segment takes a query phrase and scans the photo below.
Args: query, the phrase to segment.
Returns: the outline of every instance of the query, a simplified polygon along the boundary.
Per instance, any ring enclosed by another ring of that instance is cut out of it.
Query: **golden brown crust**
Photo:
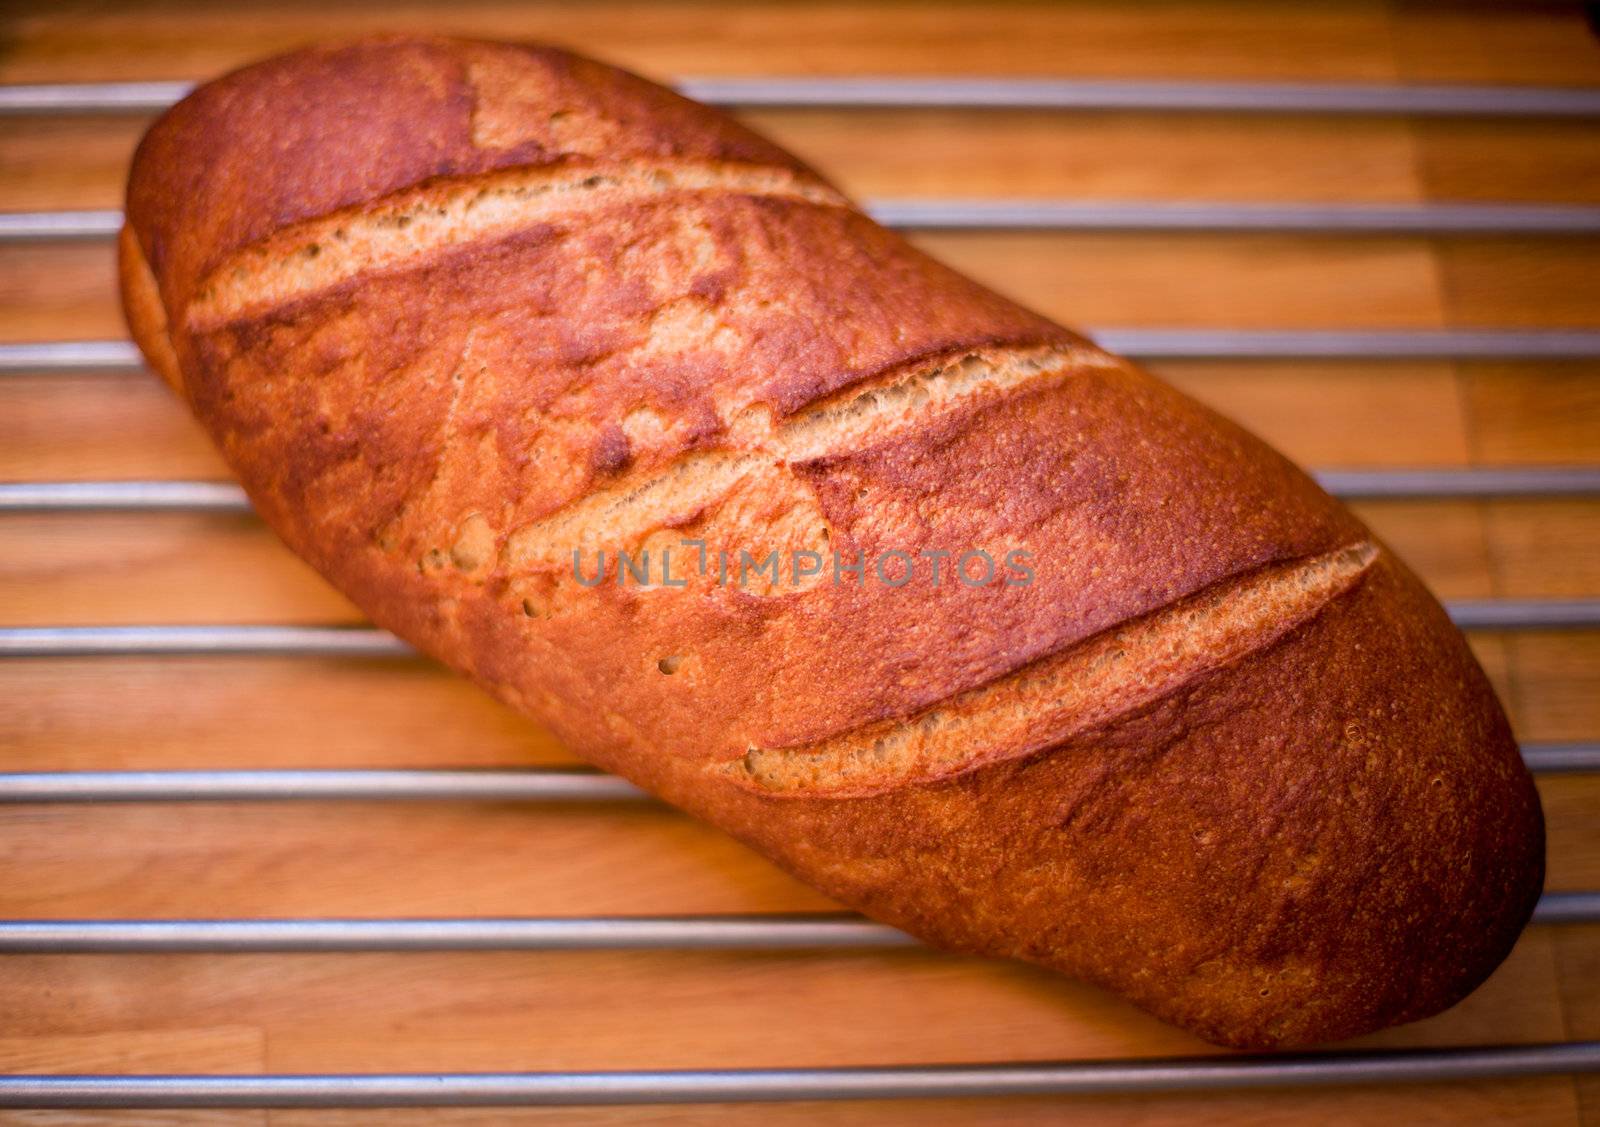
[[[457,176],[513,166],[604,159],[672,158],[774,165],[822,182],[794,158],[730,120],[624,72],[551,48],[397,37],[316,48],[264,61],[204,85],[171,109],[140,143],[129,187],[128,209],[147,220],[135,226],[170,309],[186,305],[190,286],[226,255],[295,222],[386,195],[434,177]]]
[[[929,786],[912,786],[866,800],[808,802],[721,796],[708,803],[697,778],[666,782],[668,796],[710,816],[830,894],[945,947],[1033,960],[1109,987],[1156,1014],[1221,1044],[1266,1048],[1334,1039],[1429,1015],[1459,999],[1505,956],[1531,911],[1542,883],[1543,843],[1539,806],[1489,689],[1460,638],[1413,577],[1384,555],[1359,587],[1271,647],[1191,682],[1184,690],[1049,750]]]
[[[286,55],[203,87],[155,125],[140,148],[130,186],[122,284],[137,339],[156,364],[180,370],[183,390],[273,527],[373,617],[555,729],[578,752],[721,826],[841,900],[948,947],[1035,960],[1111,987],[1158,1014],[1221,1043],[1272,1046],[1350,1035],[1449,1006],[1495,967],[1526,920],[1542,879],[1542,823],[1534,790],[1483,675],[1436,604],[1350,514],[1259,441],[1134,368],[936,264],[852,209],[804,166],[720,116],[625,74],[548,49],[433,40],[384,40]],[[741,585],[696,572],[685,539],[737,553],[906,560],[860,582],[793,573]],[[912,727],[954,709],[962,737],[919,744],[913,770],[888,761]],[[666,550],[684,586],[630,583],[616,555]],[[952,576],[962,553],[982,549],[999,565],[987,584]],[[802,783],[767,787],[752,764]],[[1003,562],[1021,552],[1030,582]]]
[[[176,392],[186,396],[181,371],[169,337],[166,311],[152,273],[131,227],[124,226],[118,237],[118,274],[125,315],[132,337],[149,363]]]

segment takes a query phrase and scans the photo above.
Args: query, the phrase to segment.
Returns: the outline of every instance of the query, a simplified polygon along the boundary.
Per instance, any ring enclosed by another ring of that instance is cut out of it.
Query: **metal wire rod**
[[[1491,599],[1447,601],[1445,605],[1455,623],[1464,630],[1521,630],[1584,629],[1600,627],[1600,599]]]
[[[1239,231],[1329,233],[1490,234],[1590,234],[1600,231],[1600,208],[1581,206],[1466,204],[1376,205],[1363,204],[1129,203],[1112,201],[1002,200],[887,200],[867,203],[866,210],[886,226],[927,230],[1014,230]]]
[[[0,373],[87,372],[143,372],[144,364],[136,346],[128,340],[85,340],[15,343],[0,343]]]
[[[711,104],[736,107],[939,108],[1285,113],[1588,117],[1600,115],[1600,92],[1580,88],[1451,84],[1286,83],[1022,78],[809,77],[704,77],[679,79],[676,87],[687,96]],[[187,93],[194,84],[182,81],[121,81],[0,86],[0,114],[147,113],[162,110]]]
[[[0,115],[34,115],[84,113],[145,113],[163,110],[187,94],[195,84],[187,81],[114,81],[102,82],[0,85]]]
[[[515,1073],[62,1076],[22,1075],[0,1078],[0,1108],[274,1108],[618,1105],[1072,1095],[1298,1088],[1317,1086],[1426,1083],[1581,1073],[1600,1071],[1600,1041],[1550,1044],[1407,1050],[922,1066]]]
[[[851,914],[770,915],[541,918],[491,917],[260,919],[61,919],[0,921],[0,954],[263,953],[628,950],[649,949],[742,950],[815,949],[873,949],[915,946],[917,941],[897,930]],[[1600,923],[1600,892],[1545,893],[1534,913],[1534,922],[1542,924]]]
[[[1524,743],[1521,748],[1524,760],[1535,774],[1556,774],[1600,771],[1600,744],[1581,742],[1553,743]]]
[[[415,651],[393,635],[373,628],[323,626],[219,625],[213,626],[42,627],[0,629],[0,657],[28,657],[174,655],[278,655],[392,658],[416,656]]]
[[[332,656],[387,658],[415,656],[415,651],[390,633],[366,627],[245,625],[150,625],[105,627],[83,626],[0,628],[0,658],[189,655],[200,656],[257,655]],[[1457,625],[1467,630],[1522,630],[1587,629],[1600,627],[1600,599],[1507,599],[1446,602],[1446,606]]]
[[[353,769],[89,771],[0,773],[0,804],[45,803],[304,801],[310,800],[373,801],[609,802],[645,800],[649,795],[622,779],[589,769]],[[1528,744],[1522,748],[1525,761],[1535,773],[1600,772],[1600,744]]]
[[[1600,92],[1576,88],[1451,85],[1429,85],[986,78],[901,78],[897,77],[819,78],[733,78],[683,79],[678,88],[689,97],[716,105],[757,107],[972,108],[1027,109],[1210,111],[1285,113],[1462,115],[1480,116],[1593,116],[1600,113]]]
[[[587,769],[361,770],[311,770],[86,771],[23,773],[0,773],[0,803],[210,802],[229,801],[354,800],[536,801],[551,802],[630,801],[649,797],[622,778]],[[1593,769],[1600,770],[1600,748],[1594,748]]]
[[[1600,492],[1600,466],[1549,467],[1437,469],[1433,470],[1324,470],[1313,473],[1320,484],[1334,495],[1350,500],[1465,498],[1508,498],[1584,496]],[[0,511],[5,507],[4,492],[0,487]]]
[[[1295,359],[1318,358],[1365,360],[1421,358],[1496,359],[1600,359],[1600,330],[1247,330],[1114,328],[1088,331],[1104,348],[1142,359],[1219,358]],[[126,340],[0,343],[0,375],[56,372],[141,372],[144,366],[135,346]]]
[[[924,230],[1242,231],[1326,233],[1492,234],[1540,234],[1559,235],[1600,233],[1600,207],[1553,205],[1440,204],[1404,205],[1331,204],[1139,203],[1045,200],[901,200],[867,201],[864,209],[885,226]],[[122,213],[112,210],[0,212],[0,243],[109,238],[121,227]]]
[[[1328,491],[1349,500],[1576,497],[1600,495],[1600,466],[1475,468],[1428,470],[1329,470],[1313,474]],[[0,513],[37,513],[98,511],[124,513],[178,512],[251,513],[244,491],[232,483],[198,481],[88,481],[80,482],[0,482]]]
[[[503,950],[541,951],[659,949],[757,950],[831,948],[854,949],[913,946],[916,940],[892,928],[847,914],[772,915],[539,918],[324,919],[36,920],[0,922],[0,954],[39,953],[194,953]]]
[[[17,212],[0,212],[0,243],[57,240],[100,239],[116,236],[122,224],[122,212],[108,209]]]
[[[0,513],[35,513],[96,511],[125,513],[172,512],[204,512],[243,514],[253,511],[241,487],[227,482],[187,481],[88,481],[84,482],[0,482]]]
[[[1108,350],[1143,359],[1208,358],[1300,359],[1305,358],[1384,359],[1411,358],[1508,359],[1538,358],[1577,359],[1600,357],[1600,331],[1576,330],[1526,331],[1458,330],[1384,331],[1348,330],[1277,330],[1137,329],[1092,330],[1090,335]]]
[[[1584,891],[1580,892],[1547,892],[1542,896],[1533,913],[1532,922],[1540,924],[1572,924],[1600,922],[1600,891]]]

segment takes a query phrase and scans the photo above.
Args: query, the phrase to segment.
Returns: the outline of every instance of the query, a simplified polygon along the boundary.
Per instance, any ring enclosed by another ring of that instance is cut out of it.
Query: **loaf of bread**
[[[720,827],[840,902],[953,951],[1022,958],[1101,985],[1215,1043],[1271,1047],[1341,1038],[1441,1011],[1481,983],[1512,946],[1542,888],[1543,826],[1537,795],[1485,677],[1437,602],[1353,516],[1259,440],[1113,355],[934,262],[870,220],[816,172],[728,118],[624,72],[549,48],[399,37],[300,51],[205,84],[154,123],[136,153],[120,247],[123,298],[137,343],[203,422],[269,525],[377,622],[550,728],[577,753]]]

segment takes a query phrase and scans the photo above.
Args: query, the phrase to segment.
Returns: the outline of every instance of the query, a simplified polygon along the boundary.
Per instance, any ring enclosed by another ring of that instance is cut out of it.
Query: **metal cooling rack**
[[[1404,1051],[924,1067],[368,1075],[169,1076],[0,1076],[0,1107],[85,1108],[480,1106],[911,1098],[1177,1091],[1439,1081],[1600,1071],[1600,1041]],[[821,915],[745,917],[0,921],[0,954],[271,951],[874,948],[912,945],[910,937],[856,916]],[[1055,110],[1600,117],[1600,91],[1517,87],[1094,81],[738,78],[685,80],[679,87],[697,99],[730,106],[1013,108]],[[869,205],[880,220],[903,227],[1021,229],[1576,234],[1600,233],[1600,207],[1495,205],[1139,204],[1118,202],[894,200]],[[0,803],[368,800],[580,802],[637,802],[649,798],[624,781],[590,770],[289,770],[40,772],[0,774]],[[1258,331],[1108,329],[1093,335],[1114,350],[1142,357],[1600,359],[1600,331]],[[273,654],[404,658],[412,652],[390,635],[372,629],[279,626],[0,628],[0,661],[57,656]],[[1600,467],[1321,472],[1329,490],[1350,499],[1600,497]],[[107,511],[241,513],[248,505],[236,485],[210,482],[0,482],[0,520],[8,513]],[[155,111],[190,88],[181,81],[0,86],[0,116]],[[1458,601],[1449,608],[1459,625],[1477,630],[1600,628],[1600,599]],[[0,373],[141,372],[139,355],[126,340],[0,344]],[[0,214],[0,242],[110,238],[122,220],[113,210]],[[1600,771],[1600,742],[1524,745],[1524,759],[1538,773]],[[1544,924],[1600,922],[1600,891],[1546,894],[1535,915]]]

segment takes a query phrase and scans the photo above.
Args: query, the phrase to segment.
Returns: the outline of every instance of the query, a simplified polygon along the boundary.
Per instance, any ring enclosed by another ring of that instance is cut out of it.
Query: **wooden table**
[[[0,1072],[241,1072],[631,1069],[1112,1058],[1210,1051],[1112,998],[1038,971],[915,950],[842,953],[585,952],[310,955],[17,955],[0,957]],[[861,5],[320,3],[218,4],[61,5],[7,17],[0,37],[0,83],[199,77],[324,36],[426,29],[564,43],[655,76],[870,74],[1600,85],[1600,49],[1576,6],[1259,3]],[[718,834],[652,804],[294,803],[0,805],[0,918],[800,913],[832,906]],[[762,109],[743,115],[861,196],[1247,202],[1600,201],[1600,134],[1591,120],[976,110]],[[1068,323],[1091,326],[1332,329],[1555,328],[1600,325],[1596,237],[1099,231],[923,232],[916,240],[937,255]],[[553,740],[423,661],[233,656],[15,659],[0,664],[0,769],[522,766],[570,762]],[[1166,360],[1154,368],[1314,468],[1493,467],[1600,463],[1600,361]],[[246,516],[207,514],[0,514],[0,625],[358,622],[358,614]],[[1600,1122],[1600,1081],[1565,1077],[1291,1092],[636,1109],[384,1113],[383,1121],[735,1122],[1045,1123],[1078,1113],[1103,1121]],[[152,376],[44,373],[0,375],[0,481],[219,478],[226,473],[193,424]],[[1600,536],[1595,499],[1463,499],[1362,503],[1360,512],[1449,599],[1600,596]],[[1600,925],[1534,926],[1488,985],[1447,1015],[1365,1039],[1366,1048],[1600,1039]],[[0,211],[116,207],[143,115],[0,119]],[[123,337],[108,240],[0,244],[0,342]],[[1473,637],[1525,741],[1600,738],[1600,633],[1515,631]],[[1544,776],[1552,890],[1600,889],[1600,776]],[[373,1112],[0,1113],[0,1122],[372,1123]]]

